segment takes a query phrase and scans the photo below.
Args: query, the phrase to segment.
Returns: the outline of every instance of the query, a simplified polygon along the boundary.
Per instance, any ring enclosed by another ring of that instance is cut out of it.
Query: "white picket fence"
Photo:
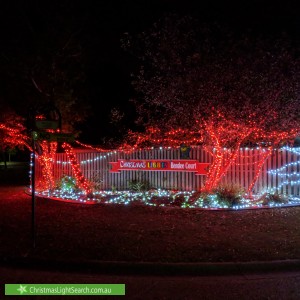
[[[85,177],[89,180],[97,183],[98,187],[105,190],[110,189],[124,190],[128,189],[130,181],[136,180],[149,182],[150,186],[154,188],[185,190],[199,190],[203,185],[205,181],[205,175],[198,176],[193,173],[162,171],[122,171],[119,173],[109,173],[111,167],[109,162],[115,162],[119,159],[180,159],[180,149],[157,148],[152,150],[139,150],[128,154],[124,152],[118,151],[103,153],[86,150],[76,150],[76,156],[82,172]],[[284,193],[290,195],[300,195],[300,183],[297,182],[300,177],[300,148],[291,148],[295,150],[283,149],[274,150],[265,162],[260,173],[253,190],[254,194],[276,188],[280,193]],[[247,189],[251,183],[257,171],[257,167],[256,163],[260,158],[263,150],[248,148],[242,148],[235,162],[222,179],[222,183],[233,183],[238,184]],[[59,180],[63,175],[73,175],[70,164],[65,153],[58,153],[53,164],[53,173],[55,180]],[[190,159],[208,163],[212,163],[212,156],[200,147],[193,147],[190,153]],[[42,179],[42,171],[37,159],[36,164],[36,182]],[[269,170],[279,170],[275,173],[270,173]]]

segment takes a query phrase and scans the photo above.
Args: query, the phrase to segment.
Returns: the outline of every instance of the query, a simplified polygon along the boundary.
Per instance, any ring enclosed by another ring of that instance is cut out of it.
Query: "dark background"
[[[74,38],[80,46],[81,56],[85,78],[81,92],[90,104],[92,109],[87,121],[79,128],[82,132],[80,140],[87,143],[100,144],[116,134],[116,129],[110,122],[110,112],[113,107],[125,112],[125,123],[128,128],[134,128],[134,107],[128,100],[135,97],[134,91],[131,85],[131,74],[137,71],[139,64],[138,60],[122,49],[120,40],[126,32],[134,36],[148,28],[156,21],[167,13],[175,13],[179,15],[190,15],[206,23],[217,23],[222,26],[226,26],[238,33],[246,33],[267,36],[285,32],[293,39],[299,39],[299,19],[298,1],[249,1],[181,1],[177,0],[127,1],[75,1],[65,0],[57,1],[19,0],[17,1],[0,1],[1,30],[0,51],[0,62],[8,60],[13,61],[12,65],[16,66],[15,71],[9,68],[1,73],[0,94],[2,102],[7,98],[19,113],[24,112],[27,104],[22,98],[29,87],[18,88],[16,81],[22,82],[22,65],[13,60],[21,61],[38,54],[35,46],[37,42],[46,45],[49,41],[55,44],[57,39],[62,37],[58,33],[74,34]],[[14,77],[9,74],[12,70]]]

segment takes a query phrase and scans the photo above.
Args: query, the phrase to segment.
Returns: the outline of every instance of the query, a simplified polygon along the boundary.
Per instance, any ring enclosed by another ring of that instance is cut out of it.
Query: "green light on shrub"
[[[65,175],[67,176],[65,176],[62,177],[58,185],[59,189],[60,187],[61,192],[66,193],[71,193],[75,191],[76,189],[76,181],[74,177]]]

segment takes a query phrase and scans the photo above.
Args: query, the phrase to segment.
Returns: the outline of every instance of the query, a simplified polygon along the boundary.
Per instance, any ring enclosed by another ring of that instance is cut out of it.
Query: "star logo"
[[[27,293],[27,289],[26,291],[27,286],[24,286],[20,285],[20,287],[16,290],[19,291],[22,296],[23,293]]]

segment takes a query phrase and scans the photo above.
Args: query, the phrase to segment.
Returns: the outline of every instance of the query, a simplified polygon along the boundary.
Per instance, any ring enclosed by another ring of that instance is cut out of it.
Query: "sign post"
[[[32,140],[32,150],[33,148],[32,157],[32,172],[31,176],[32,194],[32,222],[31,231],[33,247],[34,249],[36,245],[36,233],[35,226],[36,228],[35,221],[35,139],[33,135]]]
[[[35,182],[36,168],[35,163],[36,159],[36,155],[35,153],[38,140],[47,140],[52,141],[52,139],[59,142],[61,138],[69,141],[73,140],[71,136],[65,137],[67,136],[59,137],[58,132],[54,138],[52,135],[55,135],[51,133],[49,139],[41,137],[43,134],[47,136],[49,134],[49,130],[61,130],[61,115],[59,111],[52,103],[48,103],[47,105],[36,108],[31,108],[29,111],[27,123],[28,130],[31,134],[32,142],[32,162],[31,187],[32,191],[31,196],[32,201],[31,205],[32,209],[31,216],[31,227],[32,245],[34,249],[36,246],[36,220],[35,216],[36,212],[36,203],[35,190],[36,186]],[[38,118],[38,115],[42,115],[43,119]]]

